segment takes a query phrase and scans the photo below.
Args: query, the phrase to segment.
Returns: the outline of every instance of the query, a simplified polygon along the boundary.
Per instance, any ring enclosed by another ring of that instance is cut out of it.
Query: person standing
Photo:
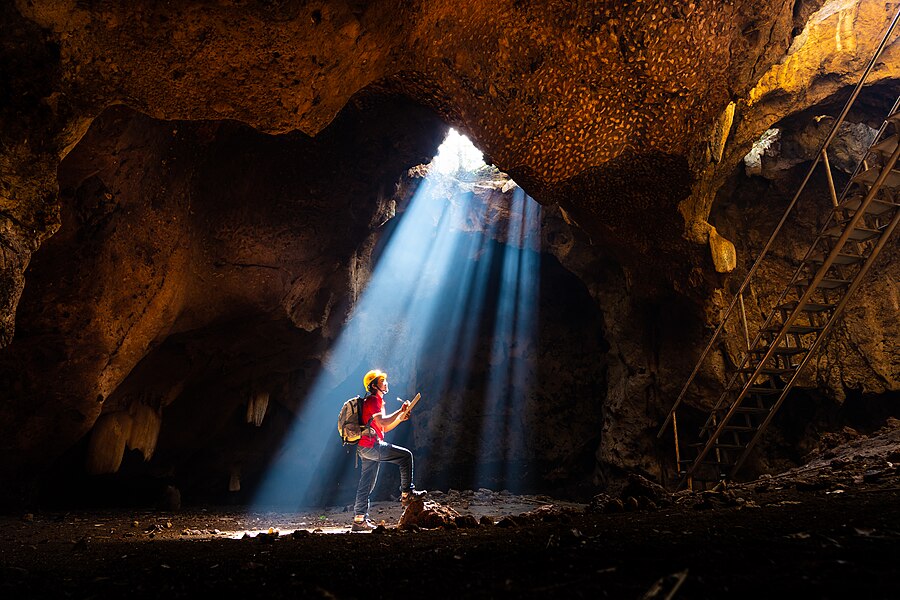
[[[354,519],[351,529],[355,531],[365,531],[374,529],[375,525],[369,518],[370,495],[374,489],[381,463],[396,463],[400,469],[400,479],[401,501],[405,507],[415,498],[425,495],[424,491],[416,490],[413,480],[413,456],[410,450],[384,441],[384,435],[409,418],[409,403],[405,401],[399,409],[389,414],[385,411],[384,396],[389,390],[387,373],[374,368],[365,374],[363,381],[367,394],[363,401],[362,414],[363,423],[368,425],[367,433],[360,438],[356,453],[361,461],[361,470],[354,508]]]

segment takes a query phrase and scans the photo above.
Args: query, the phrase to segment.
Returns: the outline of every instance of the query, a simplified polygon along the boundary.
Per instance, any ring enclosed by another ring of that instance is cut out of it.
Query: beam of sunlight
[[[533,377],[536,366],[536,344],[537,302],[539,282],[540,206],[516,187],[512,196],[509,209],[510,214],[497,300],[481,426],[477,485],[499,489],[522,485],[522,459],[515,461],[513,456],[526,457],[526,422],[528,393],[534,382]]]
[[[416,457],[416,480],[420,487],[429,486],[428,475],[461,449],[441,439],[439,429],[447,420],[459,417],[468,397],[467,386],[486,323],[494,323],[493,334],[514,350],[515,358],[490,367],[489,381],[525,378],[532,370],[521,350],[533,342],[538,277],[539,205],[516,187],[510,205],[505,244],[498,241],[503,227],[496,208],[469,190],[449,198],[438,166],[456,173],[463,169],[484,167],[480,153],[459,145],[464,138],[452,130],[406,208],[389,227],[370,278],[343,329],[323,359],[321,371],[303,394],[304,399],[281,449],[260,484],[253,502],[254,509],[349,504],[355,492],[358,472],[354,467],[355,446],[341,447],[336,430],[336,416],[343,400],[363,393],[362,375],[372,367],[388,371],[392,394],[409,398],[418,391],[424,395],[410,421],[388,435],[388,440],[412,448]],[[491,395],[513,404],[518,420],[505,435],[522,437],[524,388],[516,386],[517,397],[503,392],[499,382]],[[503,280],[495,318],[489,302],[500,251],[503,259]],[[412,443],[418,434],[438,441],[429,449]],[[385,400],[389,412],[400,406],[390,397]],[[420,379],[428,389],[418,389]]]

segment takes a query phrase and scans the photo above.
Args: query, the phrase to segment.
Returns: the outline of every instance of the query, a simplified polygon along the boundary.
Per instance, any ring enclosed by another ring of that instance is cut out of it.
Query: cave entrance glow
[[[258,489],[253,508],[336,505],[352,503],[359,471],[354,469],[355,447],[342,448],[336,430],[336,416],[343,401],[363,392],[362,377],[369,368],[387,370],[392,392],[386,399],[387,412],[398,408],[397,395],[410,399],[417,391],[423,395],[410,420],[388,434],[386,440],[411,449],[415,457],[415,482],[420,489],[447,484],[430,476],[460,464],[468,487],[510,487],[521,478],[521,457],[526,454],[527,428],[524,398],[535,370],[537,299],[540,280],[540,206],[507,177],[484,164],[481,154],[466,138],[451,130],[432,163],[425,170],[410,200],[387,225],[375,253],[374,269],[338,338],[333,343],[283,445]],[[396,469],[388,465],[379,477],[389,476]]]

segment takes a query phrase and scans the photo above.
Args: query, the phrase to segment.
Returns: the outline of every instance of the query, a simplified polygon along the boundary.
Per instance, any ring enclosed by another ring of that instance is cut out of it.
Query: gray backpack
[[[368,423],[364,424],[362,418],[362,413],[364,397],[358,396],[344,402],[339,413],[337,425],[338,432],[342,440],[343,445],[357,445],[362,435],[375,435],[375,430],[371,427],[371,423],[374,418],[370,419]]]

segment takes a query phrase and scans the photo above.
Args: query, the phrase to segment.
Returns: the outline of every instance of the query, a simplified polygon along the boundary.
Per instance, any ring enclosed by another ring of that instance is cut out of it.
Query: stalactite
[[[235,492],[240,491],[241,487],[240,472],[240,467],[237,465],[232,465],[230,472],[230,476],[228,490],[230,492]]]
[[[265,416],[269,400],[269,391],[256,391],[251,393],[247,408],[246,419],[247,423],[251,423],[258,427],[261,425]]]
[[[127,448],[141,451],[145,461],[149,461],[153,455],[157,443],[161,425],[161,416],[158,411],[140,402],[134,402],[128,410],[132,418],[132,426],[127,442]]]
[[[132,430],[132,417],[126,412],[121,411],[102,415],[98,418],[93,428],[90,439],[86,464],[86,471],[93,475],[116,473],[120,467],[126,444]]]

